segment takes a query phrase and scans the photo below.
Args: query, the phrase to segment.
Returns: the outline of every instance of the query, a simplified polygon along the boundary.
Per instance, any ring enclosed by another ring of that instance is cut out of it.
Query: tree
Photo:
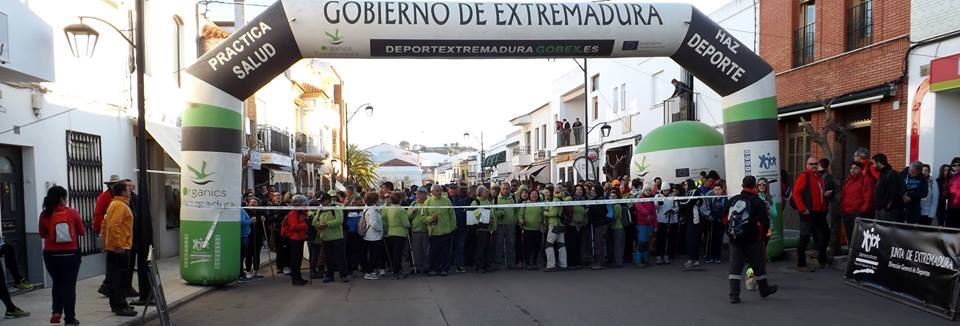
[[[399,143],[399,147],[405,150],[410,150],[410,143],[407,141],[402,141]]]
[[[844,165],[842,164],[837,164],[836,159],[842,156],[839,151],[848,133],[848,129],[837,121],[835,112],[831,107],[833,100],[826,101],[821,99],[820,101],[824,109],[825,116],[825,120],[823,124],[819,129],[810,121],[801,116],[800,126],[810,141],[818,145],[826,158],[832,163],[831,166],[835,169]]]
[[[361,150],[354,144],[349,144],[346,155],[348,164],[348,179],[364,189],[371,189],[376,187],[376,182],[378,178],[376,171],[379,166],[374,162],[370,153],[365,150]]]

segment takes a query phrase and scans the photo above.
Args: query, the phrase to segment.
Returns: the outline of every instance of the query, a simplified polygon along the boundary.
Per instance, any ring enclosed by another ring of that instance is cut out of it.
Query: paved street
[[[353,325],[730,325],[919,325],[948,325],[955,324],[929,314],[845,285],[840,271],[827,270],[805,275],[790,270],[788,261],[771,264],[771,278],[780,287],[780,292],[765,300],[753,291],[743,293],[744,304],[732,305],[726,302],[726,265],[710,265],[702,271],[683,272],[679,264],[643,269],[631,268],[555,273],[509,271],[483,275],[470,273],[441,278],[413,278],[405,280],[356,281],[348,284],[336,283],[322,285],[318,282],[301,288],[292,288],[286,278],[268,279],[213,292],[174,311],[172,319],[178,325],[292,325],[298,324]]]

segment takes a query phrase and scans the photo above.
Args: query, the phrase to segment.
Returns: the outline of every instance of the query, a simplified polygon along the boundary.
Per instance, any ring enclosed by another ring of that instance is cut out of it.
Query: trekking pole
[[[413,272],[417,275],[418,271],[415,259],[415,255],[412,244],[412,231],[408,237],[407,236],[408,242],[410,255],[411,265]]]
[[[276,274],[275,267],[273,259],[270,254],[271,249],[270,251],[269,241],[268,239],[264,239],[267,240],[267,251],[268,264],[271,268],[271,272],[272,278],[276,278]],[[262,225],[264,232],[266,238],[267,236],[267,231],[265,219],[261,219],[261,227]]]

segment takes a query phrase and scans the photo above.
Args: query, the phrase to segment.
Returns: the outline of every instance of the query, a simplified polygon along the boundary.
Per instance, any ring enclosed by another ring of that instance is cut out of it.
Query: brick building
[[[819,129],[825,122],[824,103],[830,103],[836,114],[836,120],[849,131],[842,141],[835,141],[833,146],[837,161],[833,165],[835,174],[842,175],[852,158],[852,153],[859,147],[869,148],[872,153],[885,153],[893,166],[905,166],[906,103],[905,58],[910,45],[910,0],[760,0],[760,54],[776,70],[782,165],[793,177],[804,168],[805,157],[811,154],[824,158],[822,150],[810,140],[799,125],[802,116]]]

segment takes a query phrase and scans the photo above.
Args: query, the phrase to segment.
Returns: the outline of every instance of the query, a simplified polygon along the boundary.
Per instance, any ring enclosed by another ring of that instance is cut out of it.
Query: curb
[[[205,287],[204,289],[188,295],[175,302],[167,303],[168,313],[173,311],[183,305],[199,298],[220,288],[218,287]],[[137,318],[132,319],[118,325],[126,326],[143,325],[159,318],[159,313],[154,304],[153,308],[147,312],[143,319]],[[142,310],[138,309],[137,310],[142,313]]]

